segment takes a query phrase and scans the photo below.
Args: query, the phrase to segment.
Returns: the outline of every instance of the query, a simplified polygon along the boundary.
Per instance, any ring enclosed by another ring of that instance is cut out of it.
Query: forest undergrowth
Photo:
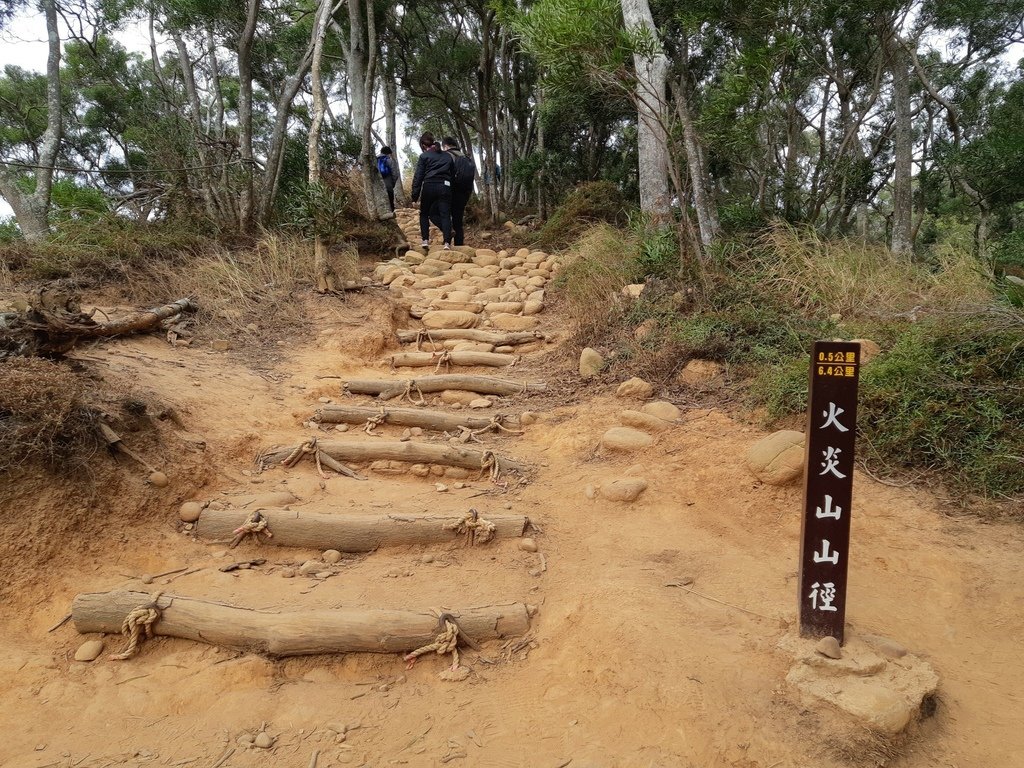
[[[1009,299],[998,280],[968,251],[945,248],[926,261],[894,260],[886,248],[855,240],[822,240],[812,232],[777,224],[748,239],[727,244],[704,269],[679,272],[679,248],[671,229],[652,230],[637,221],[626,231],[603,224],[592,227],[571,247],[569,263],[556,288],[571,319],[576,348],[591,345],[605,353],[611,366],[668,386],[691,359],[714,361],[724,367],[717,389],[719,399],[758,413],[765,426],[801,426],[807,400],[808,355],[814,339],[869,339],[880,345],[881,354],[863,369],[860,383],[859,452],[870,472],[904,481],[939,478],[956,499],[1012,500],[999,511],[1020,514],[1024,487],[1024,312]],[[638,299],[624,296],[623,285],[646,283]]]

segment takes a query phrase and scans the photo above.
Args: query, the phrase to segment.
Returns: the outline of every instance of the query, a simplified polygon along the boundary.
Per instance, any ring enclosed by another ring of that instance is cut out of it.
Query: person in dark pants
[[[443,137],[442,142],[442,149],[453,158],[454,166],[454,177],[452,187],[452,193],[451,216],[454,241],[454,245],[459,246],[464,245],[464,214],[466,206],[474,191],[474,183],[476,172],[475,165],[472,159],[460,151],[457,141],[451,137]]]
[[[433,223],[441,230],[445,249],[450,251],[452,238],[450,209],[452,196],[451,192],[454,175],[454,161],[450,154],[442,152],[440,144],[436,142],[432,134],[428,132],[420,136],[420,146],[423,151],[418,160],[412,187],[411,198],[414,203],[420,200],[420,225],[423,248],[429,248],[429,223]]]
[[[377,159],[377,169],[381,176],[387,192],[391,211],[395,211],[395,197],[394,192],[396,183],[397,175],[391,148],[387,146],[383,146]]]

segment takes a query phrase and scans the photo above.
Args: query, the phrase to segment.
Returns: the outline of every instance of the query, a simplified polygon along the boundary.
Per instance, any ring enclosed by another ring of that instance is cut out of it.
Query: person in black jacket
[[[454,159],[454,178],[452,186],[452,192],[451,215],[454,240],[454,245],[459,246],[464,245],[464,212],[470,198],[474,191],[474,182],[476,171],[475,165],[472,159],[460,151],[457,141],[451,137],[443,137],[442,142],[442,149]]]
[[[420,200],[420,225],[423,248],[429,248],[429,224],[433,223],[441,230],[445,249],[450,250],[452,241],[451,218],[452,182],[454,178],[454,160],[450,155],[441,151],[440,144],[436,142],[432,134],[428,132],[420,136],[420,146],[423,151],[418,160],[412,187],[411,198],[414,203]]]

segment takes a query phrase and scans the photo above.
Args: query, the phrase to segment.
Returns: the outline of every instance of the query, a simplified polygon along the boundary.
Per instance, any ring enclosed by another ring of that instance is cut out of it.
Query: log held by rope
[[[397,353],[391,356],[390,361],[392,367],[430,367],[441,368],[447,366],[478,366],[501,367],[514,365],[520,359],[515,355],[486,352],[468,351],[451,351],[445,350],[440,352],[417,352]]]
[[[473,431],[494,429],[493,424],[496,418],[502,429],[496,431],[511,431],[516,429],[516,422],[508,417],[502,415],[492,416],[482,416],[416,408],[375,408],[332,404],[323,406],[316,411],[313,420],[320,423],[331,424],[342,423],[356,425],[371,423],[375,425],[386,424],[407,427],[418,427],[432,431],[445,432],[458,432],[463,426]]]
[[[152,627],[154,635],[181,638],[277,657],[346,652],[406,653],[435,642],[438,632],[438,612],[429,610],[366,609],[350,608],[279,612],[258,610],[181,596],[162,595],[155,601],[161,617]],[[154,600],[149,594],[130,591],[78,594],[72,604],[72,618],[79,633],[119,632],[127,616],[138,607]],[[507,603],[444,611],[456,619],[461,632],[479,642],[522,635],[529,629],[529,615],[523,603]]]
[[[492,477],[507,471],[513,471],[523,475],[529,474],[530,465],[487,451],[480,451],[458,446],[408,441],[334,441],[318,440],[316,447],[320,453],[341,462],[366,463],[377,460],[386,460],[445,465],[491,473]],[[264,468],[280,464],[294,454],[302,446],[290,446],[268,450],[262,454],[261,463]]]
[[[419,394],[434,393],[446,390],[461,390],[493,395],[510,396],[525,393],[546,391],[547,385],[542,382],[521,382],[494,377],[462,374],[430,375],[410,380],[392,379],[379,380],[365,379],[356,379],[345,382],[344,388],[348,393],[377,395],[382,400],[388,400],[413,392]]]
[[[449,543],[472,532],[475,543],[484,543],[491,538],[517,538],[523,535],[529,522],[527,517],[520,515],[486,515],[486,520],[467,527],[465,515],[460,513],[425,515],[388,515],[357,513],[334,514],[264,509],[258,512],[274,535],[265,541],[257,540],[260,544],[321,550],[334,549],[343,552],[369,552],[385,546]],[[207,508],[202,513],[196,525],[196,535],[205,540],[226,540],[236,535],[250,518],[245,510],[215,510]]]

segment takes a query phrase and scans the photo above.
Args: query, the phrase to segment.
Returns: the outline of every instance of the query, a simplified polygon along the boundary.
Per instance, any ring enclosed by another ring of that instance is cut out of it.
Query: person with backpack
[[[384,183],[388,195],[391,212],[395,211],[395,194],[394,192],[397,178],[396,168],[392,156],[392,149],[387,146],[383,146],[377,159],[377,170],[380,174]]]
[[[420,137],[420,145],[422,152],[418,160],[413,180],[411,195],[412,203],[420,201],[420,225],[423,249],[429,248],[429,226],[432,222],[441,230],[445,250],[451,250],[452,234],[451,214],[452,186],[454,175],[454,160],[450,154],[442,152],[439,144],[431,133],[427,132]]]
[[[457,141],[451,137],[443,137],[442,142],[442,149],[452,157],[454,165],[454,176],[452,188],[451,216],[454,241],[455,246],[464,245],[464,214],[466,206],[474,191],[474,183],[476,172],[475,164],[471,158],[460,151]]]

